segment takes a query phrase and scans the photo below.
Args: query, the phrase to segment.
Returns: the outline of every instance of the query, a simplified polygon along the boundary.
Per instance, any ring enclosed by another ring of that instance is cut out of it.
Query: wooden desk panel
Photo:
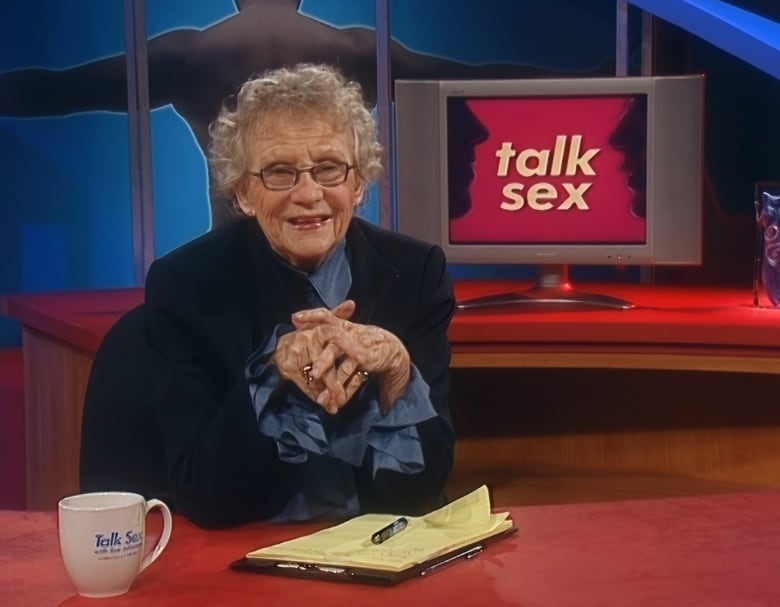
[[[85,352],[30,328],[23,328],[23,352],[25,363],[25,402],[27,505],[29,509],[54,509],[61,497],[78,491],[79,481],[78,464],[82,414],[87,383],[95,353]]]
[[[107,291],[41,294],[5,297],[2,301],[2,311],[22,322],[25,386],[27,508],[34,510],[52,510],[61,497],[79,491],[78,467],[82,412],[88,379],[95,353],[104,335],[122,313],[143,301],[143,293],[139,288]]]

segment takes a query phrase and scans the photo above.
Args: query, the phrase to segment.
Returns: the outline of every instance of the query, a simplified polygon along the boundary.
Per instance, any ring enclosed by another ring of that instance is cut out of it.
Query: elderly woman
[[[455,307],[452,286],[441,249],[380,228],[354,217],[370,181],[379,175],[381,147],[375,139],[375,124],[358,87],[327,66],[305,64],[268,72],[246,82],[211,127],[210,162],[220,190],[235,199],[237,220],[205,235],[154,262],[148,273],[144,308],[146,338],[157,374],[153,409],[164,455],[167,500],[177,510],[202,526],[226,526],[259,519],[292,520],[347,517],[367,510],[416,514],[442,504],[444,486],[452,465],[454,437],[448,405],[450,350],[446,332]]]

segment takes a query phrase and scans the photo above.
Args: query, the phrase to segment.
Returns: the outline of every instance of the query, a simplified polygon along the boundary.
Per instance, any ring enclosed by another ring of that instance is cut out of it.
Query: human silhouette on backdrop
[[[360,83],[369,103],[376,104],[376,47],[375,30],[364,27],[337,28],[300,13],[298,0],[236,0],[238,13],[205,29],[181,28],[158,35],[148,41],[150,107],[156,108],[171,104],[190,126],[203,153],[208,145],[208,127],[217,115],[224,100],[236,92],[239,85],[251,75],[273,67],[304,62],[327,62],[338,66],[347,77]],[[24,69],[0,74],[0,115],[19,117],[51,116],[90,111],[127,111],[125,55],[119,54],[64,70]],[[470,65],[411,51],[393,40],[390,45],[392,78],[453,78],[540,77],[552,74],[549,70],[509,63]],[[212,226],[222,225],[231,215],[231,205],[212,190],[211,195]]]

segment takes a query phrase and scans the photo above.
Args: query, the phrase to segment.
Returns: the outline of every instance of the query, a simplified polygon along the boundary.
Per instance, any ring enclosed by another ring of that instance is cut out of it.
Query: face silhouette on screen
[[[646,141],[647,109],[647,101],[645,96],[637,96],[628,101],[626,110],[616,128],[609,138],[610,145],[624,154],[622,169],[626,176],[626,185],[632,192],[631,211],[637,217],[644,218],[646,214],[647,160]]]
[[[464,98],[450,98],[448,102],[447,117],[448,128],[447,137],[448,144],[447,153],[448,187],[449,197],[449,213],[451,221],[464,215],[471,209],[470,188],[475,176],[474,165],[476,157],[474,147],[488,138],[489,132],[472,111]]]

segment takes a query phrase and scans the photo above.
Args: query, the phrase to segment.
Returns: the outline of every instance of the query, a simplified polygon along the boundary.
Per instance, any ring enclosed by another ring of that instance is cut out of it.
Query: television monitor
[[[440,244],[450,262],[466,264],[522,264],[539,266],[538,283],[528,291],[500,294],[458,303],[460,308],[510,304],[540,304],[630,308],[631,302],[594,293],[581,293],[569,282],[568,268],[573,265],[622,265],[701,264],[702,250],[703,75],[634,77],[448,81],[398,80],[395,84],[397,231]]]

